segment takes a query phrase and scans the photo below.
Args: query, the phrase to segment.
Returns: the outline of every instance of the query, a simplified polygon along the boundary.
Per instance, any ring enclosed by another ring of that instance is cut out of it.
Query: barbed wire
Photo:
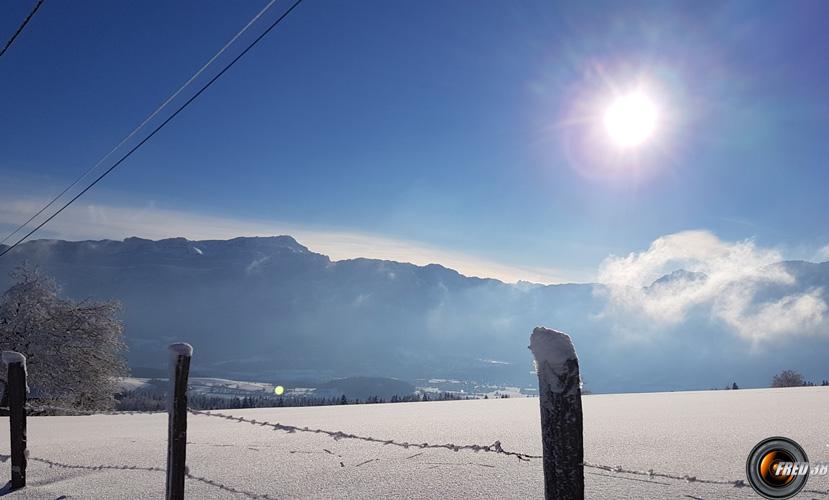
[[[583,462],[585,467],[603,470],[609,472],[643,476],[647,476],[649,481],[656,477],[684,481],[688,483],[696,483],[718,485],[728,485],[740,488],[749,486],[742,480],[732,481],[708,480],[686,475],[682,476],[656,472],[650,469],[645,471],[630,469],[625,469],[620,466],[613,467]],[[131,465],[83,465],[62,463],[40,457],[27,456],[28,460],[42,463],[47,465],[51,468],[75,469],[95,471],[110,470],[142,471],[155,472],[166,472],[165,468]],[[185,475],[188,479],[206,484],[221,490],[255,499],[268,500],[276,500],[277,497],[243,490],[203,477],[192,474],[188,468]],[[803,490],[802,493],[809,493],[823,495],[829,495],[829,491],[815,490]],[[0,454],[0,462],[5,462],[11,459],[10,455]],[[363,465],[372,461],[372,459],[357,465]],[[615,476],[604,476],[613,478]]]
[[[520,460],[524,461],[543,458],[540,456],[504,450],[499,440],[490,445],[468,444],[459,445],[453,443],[439,444],[402,442],[391,439],[382,439],[369,436],[364,436],[338,431],[333,431],[322,429],[296,426],[257,420],[220,413],[188,409],[191,414],[217,418],[264,427],[268,427],[290,433],[301,432],[327,435],[335,440],[349,439],[399,447],[407,449],[411,448],[426,449],[446,449],[457,452],[463,450],[501,454],[515,457]]]
[[[681,475],[657,472],[652,469],[646,471],[631,469],[627,469],[620,466],[610,466],[590,463],[585,461],[582,465],[586,468],[592,468],[616,473],[642,476],[646,476],[650,480],[657,477],[668,479],[683,481],[687,483],[695,483],[726,486],[731,486],[737,488],[749,487],[745,480],[741,479],[735,480],[716,480],[700,478],[687,474]],[[809,493],[823,495],[829,495],[829,490],[802,490],[802,493]]]
[[[727,485],[739,488],[748,486],[743,479],[735,480],[713,480],[700,478],[686,474],[681,475],[657,472],[652,469],[646,471],[631,469],[626,469],[620,466],[610,466],[590,463],[586,461],[582,463],[584,467],[602,470],[610,472],[627,474],[641,476],[645,476],[651,479],[658,477],[669,479],[684,481],[688,483],[696,483],[718,485]]]
[[[504,450],[500,441],[496,441],[491,445],[459,445],[452,443],[445,444],[411,443],[352,434],[341,431],[334,431],[274,423],[221,413],[188,409],[191,414],[220,418],[240,423],[247,423],[255,426],[268,427],[290,433],[303,432],[328,435],[336,440],[343,439],[351,439],[406,448],[434,449],[439,448],[448,449],[454,451],[469,450],[477,452],[483,451],[502,454],[515,457],[522,461],[529,461],[533,459],[542,459],[543,456]],[[718,480],[701,478],[688,474],[682,475],[658,472],[651,469],[644,471],[624,468],[620,466],[611,466],[591,463],[584,460],[582,465],[587,468],[591,468],[616,473],[644,476],[651,480],[656,477],[694,483],[728,486],[739,488],[748,486],[744,479],[732,480]]]
[[[40,457],[27,456],[27,460],[46,464],[51,468],[76,469],[93,471],[112,470],[159,472],[166,472],[166,468],[148,466],[128,465],[109,465],[105,464],[97,465],[88,465],[70,464],[58,462]],[[189,472],[189,467],[184,476],[191,480],[203,483],[221,490],[255,499],[268,500],[276,500],[277,497],[243,490],[215,481],[205,477],[197,476]],[[5,462],[10,459],[10,455],[6,455],[0,454],[0,462]]]
[[[188,412],[195,415],[218,418],[238,423],[245,423],[291,433],[299,432],[326,435],[335,440],[348,439],[398,447],[406,449],[445,449],[456,452],[465,451],[492,453],[515,457],[520,461],[529,461],[543,458],[543,456],[508,450],[504,449],[499,439],[490,445],[445,443],[439,444],[425,442],[417,443],[359,435],[345,432],[276,423],[248,418],[212,411],[205,411],[188,408]],[[585,461],[582,465],[586,468],[590,468],[615,473],[646,477],[650,480],[661,478],[684,482],[744,488],[748,486],[744,479],[728,480],[707,479],[688,474],[676,474],[654,471],[653,469],[641,470],[624,468],[620,465],[613,466],[593,463]],[[167,413],[163,410],[151,411],[92,411],[49,405],[27,406],[27,410],[35,412],[46,412],[50,411],[68,413],[79,415],[126,415]],[[233,492],[246,495],[251,498],[259,498],[266,499],[270,497],[235,489],[205,478],[190,476],[188,471],[189,478]],[[108,469],[163,470],[156,468],[142,468],[130,466],[100,466]],[[829,496],[829,491],[813,490],[804,490],[804,492]],[[49,464],[64,466],[44,459],[32,458],[34,460]],[[93,466],[66,466],[66,468],[89,468]],[[0,461],[4,461],[4,456],[0,454]]]
[[[185,475],[188,479],[201,482],[225,491],[245,496],[252,499],[273,500],[278,499],[276,497],[265,494],[258,494],[253,492],[242,490],[202,477],[196,476],[188,472]]]
[[[131,465],[88,465],[70,464],[54,461],[39,457],[29,456],[26,458],[30,461],[39,462],[47,465],[51,468],[73,469],[88,470],[131,470],[155,472],[166,472],[166,468]]]

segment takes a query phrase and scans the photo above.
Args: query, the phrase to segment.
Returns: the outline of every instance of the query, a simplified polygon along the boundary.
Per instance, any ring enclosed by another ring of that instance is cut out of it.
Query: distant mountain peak
[[[222,247],[230,249],[246,248],[266,252],[270,249],[288,249],[296,253],[311,253],[309,249],[296,241],[293,237],[285,235],[265,236],[240,237],[224,240],[192,240],[182,237],[167,238],[158,240],[154,240],[137,237],[128,237],[123,240],[123,244],[129,247],[143,247],[159,249],[187,249],[189,254],[193,252],[202,255],[206,252],[206,248],[215,247]]]
[[[288,235],[280,235],[276,236],[264,236],[238,237],[225,241],[240,244],[252,244],[264,246],[291,248],[303,252],[311,252],[308,248],[302,245],[294,238]],[[199,243],[198,241],[193,243]]]
[[[655,280],[648,288],[656,286],[662,286],[673,283],[680,282],[690,282],[703,281],[709,278],[707,274],[700,272],[689,271],[682,269],[678,269]]]

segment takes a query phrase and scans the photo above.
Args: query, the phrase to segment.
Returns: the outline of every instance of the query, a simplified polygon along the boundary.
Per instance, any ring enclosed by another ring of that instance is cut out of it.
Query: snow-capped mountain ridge
[[[545,325],[572,333],[588,388],[594,391],[642,390],[719,387],[736,380],[740,386],[763,385],[779,369],[795,368],[816,379],[826,378],[824,363],[829,347],[823,337],[807,338],[804,344],[788,344],[746,355],[747,345],[722,325],[703,319],[691,319],[646,342],[616,317],[608,316],[606,287],[596,284],[539,285],[527,283],[509,284],[493,279],[469,278],[438,264],[426,266],[364,258],[336,261],[308,249],[289,236],[193,241],[178,237],[157,241],[141,239],[86,241],[37,240],[24,243],[0,260],[0,290],[10,286],[9,272],[26,260],[55,277],[67,296],[78,298],[113,298],[122,301],[131,365],[164,368],[166,343],[183,339],[195,346],[194,369],[212,376],[266,380],[279,377],[328,378],[362,375],[405,378],[454,378],[524,385],[533,383],[527,339],[534,326]],[[780,288],[829,290],[829,264],[782,262],[796,279],[794,284],[769,289],[763,296],[773,300]],[[680,279],[703,279],[686,271],[665,275],[651,286]],[[496,358],[506,364],[485,363]]]

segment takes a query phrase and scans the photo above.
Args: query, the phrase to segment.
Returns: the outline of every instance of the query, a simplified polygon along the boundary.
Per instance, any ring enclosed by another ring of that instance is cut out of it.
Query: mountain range
[[[620,316],[606,314],[609,298],[604,284],[543,285],[523,282],[513,284],[462,275],[439,265],[418,266],[406,263],[370,259],[332,260],[308,249],[289,236],[200,241],[175,238],[156,241],[141,239],[89,241],[35,240],[20,245],[0,260],[0,291],[11,285],[10,272],[26,260],[57,280],[64,295],[76,299],[116,299],[122,303],[130,366],[144,370],[165,368],[167,343],[187,341],[195,347],[193,366],[201,375],[273,382],[357,376],[380,376],[404,379],[443,378],[531,386],[536,383],[527,341],[534,326],[543,325],[571,333],[580,358],[585,386],[595,392],[707,389],[736,382],[743,387],[766,386],[774,373],[791,367],[814,380],[829,378],[826,362],[829,346],[825,336],[785,337],[771,345],[754,345],[703,315],[691,316],[661,334],[641,339],[619,333]],[[786,288],[771,284],[762,294],[766,299],[793,289],[829,289],[829,264],[794,261],[777,263],[795,278]],[[664,286],[674,280],[706,280],[705,275],[680,270],[656,280],[651,287]]]

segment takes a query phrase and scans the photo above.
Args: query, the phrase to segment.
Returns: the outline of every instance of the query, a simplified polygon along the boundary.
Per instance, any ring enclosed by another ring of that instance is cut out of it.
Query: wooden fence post
[[[183,500],[186,471],[187,415],[187,391],[190,362],[193,349],[188,343],[177,343],[169,346],[170,354],[170,384],[168,402],[168,442],[166,496],[166,500]]]
[[[530,337],[530,347],[535,359],[539,385],[545,493],[545,500],[569,499],[580,500],[584,498],[583,429],[580,380],[578,360],[571,339],[567,334],[537,326]]]
[[[8,366],[7,388],[8,394],[10,425],[11,472],[11,489],[23,488],[26,484],[27,454],[26,401],[27,397],[26,358],[23,354],[12,351],[2,351],[2,361]]]

